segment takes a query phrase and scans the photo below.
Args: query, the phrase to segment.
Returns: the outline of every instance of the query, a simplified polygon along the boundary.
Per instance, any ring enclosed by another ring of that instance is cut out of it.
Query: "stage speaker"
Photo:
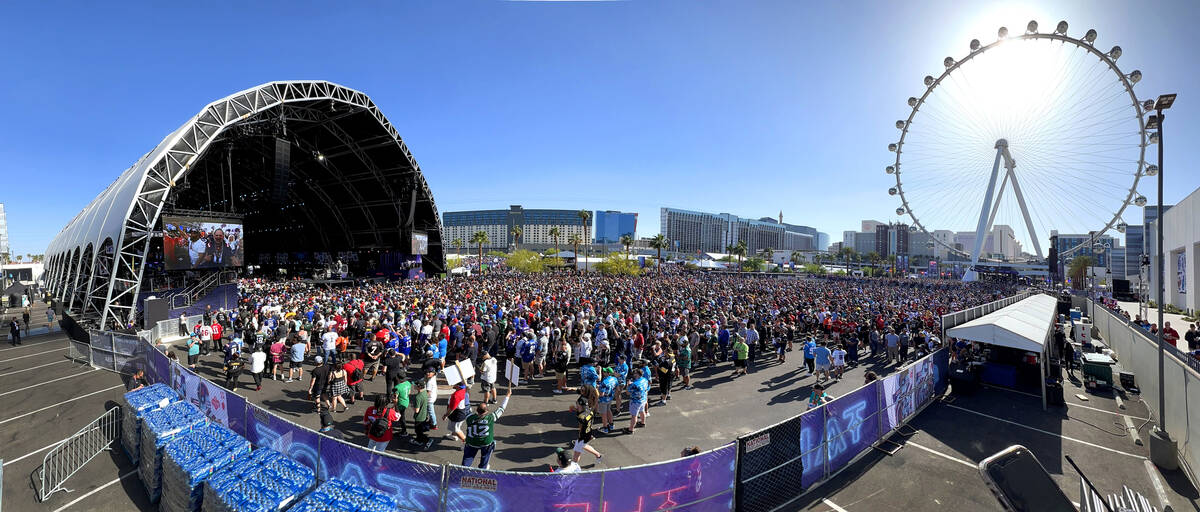
[[[167,300],[155,297],[156,298],[148,298],[144,301],[143,312],[143,329],[150,329],[154,327],[157,322],[168,319],[169,315],[169,306]]]
[[[272,183],[271,196],[272,203],[280,204],[284,203],[289,192],[291,143],[287,140],[276,138],[275,143],[274,178]]]
[[[1061,281],[1058,276],[1059,261],[1057,247],[1057,236],[1050,236],[1050,244],[1048,252],[1048,272],[1053,281],[1057,282]]]

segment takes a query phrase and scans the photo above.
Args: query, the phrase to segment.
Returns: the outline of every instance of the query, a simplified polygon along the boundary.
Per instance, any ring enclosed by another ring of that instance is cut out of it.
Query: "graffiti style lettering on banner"
[[[745,453],[748,453],[760,448],[764,447],[770,444],[770,433],[768,432],[760,436],[753,438],[745,443]]]
[[[498,482],[497,479],[463,475],[460,479],[460,486],[463,488],[495,492],[498,486]]]

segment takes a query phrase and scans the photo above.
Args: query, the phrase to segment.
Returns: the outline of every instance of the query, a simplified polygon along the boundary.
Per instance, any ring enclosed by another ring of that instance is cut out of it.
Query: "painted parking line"
[[[101,393],[124,387],[123,383],[114,386],[83,395],[56,403],[31,412],[3,420],[0,420],[0,425],[38,413],[71,402],[92,396]]]
[[[64,441],[61,440],[34,451],[11,460],[5,460],[2,466],[7,466],[14,463],[47,450],[59,445]]]
[[[848,512],[847,510],[837,505],[828,499],[823,499],[822,502],[824,505],[828,506],[835,512]]]
[[[54,512],[61,512],[66,510],[87,498],[121,481],[130,476],[137,474],[138,470],[135,469],[121,475],[117,478],[96,488],[55,510]]]
[[[56,364],[59,364],[72,361],[68,359],[63,359],[65,360],[58,361],[37,366],[14,371],[2,374],[0,374],[0,378],[6,376],[33,370]]]
[[[92,368],[79,373],[67,376],[36,384],[6,392],[0,393],[0,397],[38,387],[55,382],[74,378],[91,373],[99,369]]]
[[[47,340],[29,343],[23,343],[22,345],[18,346],[0,349],[0,352],[23,349],[39,345],[48,344],[56,342],[62,342],[67,340],[65,339],[56,339],[54,340]]]
[[[1143,456],[1122,451],[1078,439],[1060,434],[1037,428],[976,411],[946,403],[943,403],[944,406],[984,417],[1022,428],[1037,432],[1054,437],[1088,446],[1106,451],[1142,460],[1148,459]]]
[[[66,347],[62,347],[60,348],[54,349],[42,352],[10,358],[11,359],[0,360],[0,363],[3,363],[35,356],[47,354],[60,351],[68,349]]]
[[[912,441],[906,441],[903,446],[911,446],[925,451],[936,456],[964,465],[973,469],[977,469],[977,465],[971,462],[936,450],[916,443]]]

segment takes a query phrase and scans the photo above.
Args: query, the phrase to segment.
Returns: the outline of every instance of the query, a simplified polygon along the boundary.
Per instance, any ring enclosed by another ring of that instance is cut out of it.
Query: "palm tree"
[[[739,240],[733,247],[735,253],[738,257],[738,268],[739,272],[742,269],[743,259],[747,252],[747,243],[743,240]]]
[[[463,240],[460,238],[455,238],[452,242],[452,246],[454,246],[456,250],[456,253],[461,250],[461,249],[463,245]]]
[[[481,230],[476,232],[471,236],[470,242],[478,246],[479,264],[479,270],[481,274],[483,270],[483,246],[490,242],[488,235],[486,231]]]
[[[584,228],[584,243],[589,246],[584,249],[590,252],[590,234],[589,236],[590,221],[592,217],[592,212],[582,208],[577,214],[581,219],[581,223]],[[588,263],[585,256],[585,272],[587,269]]]
[[[523,232],[522,227],[518,225],[514,225],[510,231],[514,241],[514,251],[519,245],[520,237],[522,236]]]
[[[793,251],[790,255],[790,260],[793,264],[798,262],[802,264],[804,262],[805,258],[802,252],[798,251]]]
[[[576,264],[575,268],[577,269],[577,262],[579,258],[579,247],[583,242],[582,237],[577,233],[572,233],[568,238],[568,243],[573,245],[575,250],[575,260]]]
[[[548,233],[555,245],[555,252],[557,258],[559,251],[559,240],[561,236],[561,230],[556,226],[551,227]]]
[[[875,251],[869,251],[866,256],[867,260],[871,263],[872,271],[872,276],[874,276],[874,271],[882,257]]]
[[[631,232],[620,236],[620,243],[625,246],[626,258],[628,259],[630,255],[630,246],[634,243],[634,239]]]
[[[856,250],[852,247],[842,247],[839,252],[842,257],[847,270],[848,275],[850,272],[850,261],[856,254]]]
[[[657,259],[659,268],[658,271],[661,275],[662,258],[661,255],[662,249],[670,247],[670,241],[661,233],[655,236],[650,240],[649,245],[652,248],[656,249],[657,253]]]
[[[889,264],[890,268],[890,270],[894,272],[895,268],[896,259],[896,255],[894,254],[889,254],[886,259]]]

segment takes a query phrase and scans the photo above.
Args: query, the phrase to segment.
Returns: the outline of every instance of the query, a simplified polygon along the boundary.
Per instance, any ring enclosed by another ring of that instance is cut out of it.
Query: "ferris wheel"
[[[1012,35],[1002,26],[995,41],[987,45],[972,39],[969,54],[960,60],[947,56],[940,76],[924,76],[925,93],[907,100],[912,109],[907,119],[895,121],[901,138],[887,147],[895,153],[895,161],[885,169],[896,180],[888,193],[901,199],[896,215],[911,217],[910,231],[927,233],[927,248],[970,259],[973,265],[992,256],[1019,260],[1021,252],[1043,257],[1042,241],[1053,229],[1063,234],[1102,234],[1112,229],[1124,234],[1127,225],[1121,217],[1129,205],[1143,206],[1147,199],[1136,191],[1140,177],[1156,175],[1158,168],[1144,161],[1146,146],[1157,142],[1155,133],[1145,131],[1144,116],[1152,106],[1140,104],[1133,88],[1143,75],[1138,70],[1125,74],[1116,64],[1123,51],[1118,45],[1105,52],[1096,46],[1097,32],[1089,29],[1080,39],[1068,35],[1068,22],[1060,21],[1052,33],[1039,33],[1036,21],[1030,21],[1024,34]],[[1059,249],[1063,258],[1084,248],[1086,242]],[[984,242],[993,233],[990,246]]]

